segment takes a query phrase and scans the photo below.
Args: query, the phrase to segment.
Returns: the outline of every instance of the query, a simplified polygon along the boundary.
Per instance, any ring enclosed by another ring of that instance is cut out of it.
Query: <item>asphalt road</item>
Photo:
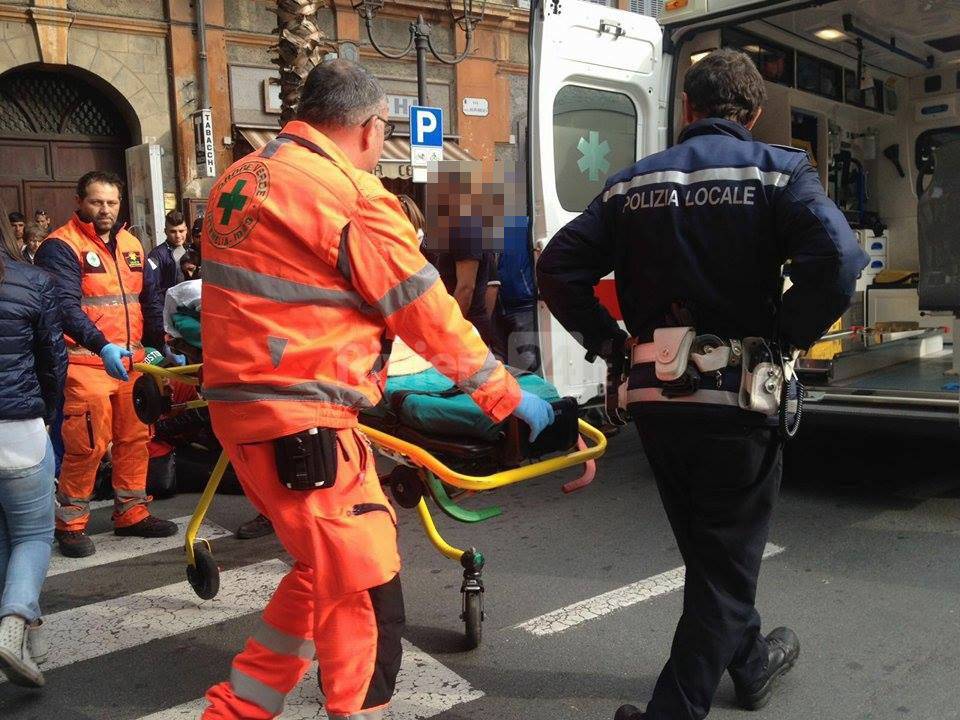
[[[498,503],[504,514],[479,525],[461,525],[441,516],[437,525],[453,545],[480,547],[486,556],[484,641],[479,650],[464,651],[459,609],[460,569],[428,545],[412,511],[401,511],[408,650],[395,716],[399,719],[606,720],[621,702],[645,703],[665,658],[680,610],[679,557],[634,431],[613,438],[593,485],[569,497],[559,491],[561,477],[546,478],[465,501],[473,508]],[[783,682],[768,708],[750,717],[795,720],[960,719],[960,474],[954,457],[904,439],[843,436],[834,433],[822,444],[807,442],[791,449],[790,468],[770,536],[774,554],[763,564],[758,602],[767,630],[784,623],[796,630],[803,646],[799,664]],[[61,558],[45,587],[43,603],[54,646],[45,690],[37,692],[0,684],[0,716],[6,720],[165,720],[194,717],[205,688],[227,676],[230,660],[250,630],[287,557],[274,538],[241,542],[225,534],[211,541],[224,578],[220,598],[201,605],[184,586],[182,553],[173,545],[132,554],[127,546],[97,538],[104,563],[76,569]],[[253,514],[243,497],[221,495],[210,512],[211,534],[225,533]],[[173,519],[189,515],[198,497],[192,494],[154,503],[156,514]],[[732,685],[722,683],[710,718],[747,717],[734,707]],[[313,700],[302,698],[288,710],[289,718],[324,717]],[[109,508],[96,510],[90,532],[109,532]]]

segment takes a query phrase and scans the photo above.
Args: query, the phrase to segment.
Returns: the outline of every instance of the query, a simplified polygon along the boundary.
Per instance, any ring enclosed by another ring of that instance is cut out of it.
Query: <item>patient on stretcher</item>
[[[420,446],[460,470],[493,472],[520,465],[527,459],[573,448],[578,442],[576,402],[571,399],[561,399],[555,387],[538,375],[510,368],[522,388],[554,404],[559,419],[532,444],[527,441],[527,434],[515,418],[501,423],[493,423],[472,399],[399,338],[394,338],[387,368],[388,377],[382,400],[377,406],[360,412],[360,422]],[[164,325],[172,350],[186,355],[190,364],[203,362],[199,319],[202,280],[190,280],[168,290],[164,307]]]

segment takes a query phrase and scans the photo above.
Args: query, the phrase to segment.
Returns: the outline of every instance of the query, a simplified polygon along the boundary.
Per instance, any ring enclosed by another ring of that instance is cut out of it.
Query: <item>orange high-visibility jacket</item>
[[[144,325],[139,296],[143,287],[144,252],[140,240],[122,228],[116,235],[116,254],[112,253],[98,235],[92,223],[84,222],[74,213],[69,222],[49,235],[50,239],[60,240],[73,251],[81,268],[81,310],[103,334],[108,342],[131,350],[134,354],[133,362],[140,362],[145,357],[142,341]],[[69,361],[73,363],[102,367],[102,360],[98,355],[85,348],[68,335],[65,335]]]
[[[353,427],[360,409],[372,407],[381,398],[391,337],[399,335],[468,393],[489,416],[498,422],[514,411],[521,395],[516,381],[492,355],[420,251],[418,238],[397,200],[374,175],[358,170],[330,139],[304,122],[292,121],[269,145],[233,164],[215,183],[206,208],[203,230],[202,338],[204,354],[203,393],[209,404],[214,428],[220,439],[237,444],[264,441],[316,427]]]

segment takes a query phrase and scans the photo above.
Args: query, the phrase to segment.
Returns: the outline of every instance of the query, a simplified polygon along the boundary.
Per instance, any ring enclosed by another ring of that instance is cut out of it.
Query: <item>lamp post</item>
[[[474,0],[458,0],[456,8],[453,0],[447,0],[446,5],[452,21],[465,33],[465,46],[463,51],[451,58],[445,58],[434,48],[431,38],[431,26],[420,13],[415,21],[410,23],[410,38],[406,48],[396,53],[387,52],[375,41],[372,24],[374,18],[384,5],[384,0],[359,0],[353,4],[353,8],[364,22],[367,34],[371,44],[380,55],[389,59],[399,59],[408,55],[413,48],[416,52],[417,70],[418,105],[427,105],[426,60],[428,50],[440,62],[449,65],[456,65],[466,58],[469,53],[474,31],[483,19],[486,0],[480,0],[478,10]]]

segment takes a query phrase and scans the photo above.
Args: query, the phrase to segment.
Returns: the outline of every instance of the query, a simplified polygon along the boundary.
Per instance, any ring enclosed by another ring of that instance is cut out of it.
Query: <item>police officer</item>
[[[731,673],[740,706],[754,710],[768,702],[773,682],[794,666],[799,654],[799,639],[789,628],[777,628],[764,637],[755,603],[756,584],[782,471],[782,442],[769,416],[741,408],[738,401],[742,368],[733,364],[666,394],[649,349],[659,328],[693,327],[698,338],[709,333],[725,340],[729,358],[742,338],[763,338],[789,348],[808,348],[848,306],[858,274],[868,261],[840,211],[826,196],[818,176],[802,151],[757,142],[750,134],[765,98],[764,81],[748,56],[732,50],[715,50],[686,73],[683,98],[685,128],[673,148],[648,157],[609,179],[602,193],[550,241],[538,264],[539,289],[552,312],[591,352],[612,361],[621,356],[627,336],[595,298],[592,286],[613,270],[626,328],[637,344],[628,384],[632,412],[686,567],[684,606],[667,662],[644,713],[630,704],[618,708],[615,720],[695,720],[706,716],[724,670]],[[790,260],[792,287],[781,297],[781,266]]]

